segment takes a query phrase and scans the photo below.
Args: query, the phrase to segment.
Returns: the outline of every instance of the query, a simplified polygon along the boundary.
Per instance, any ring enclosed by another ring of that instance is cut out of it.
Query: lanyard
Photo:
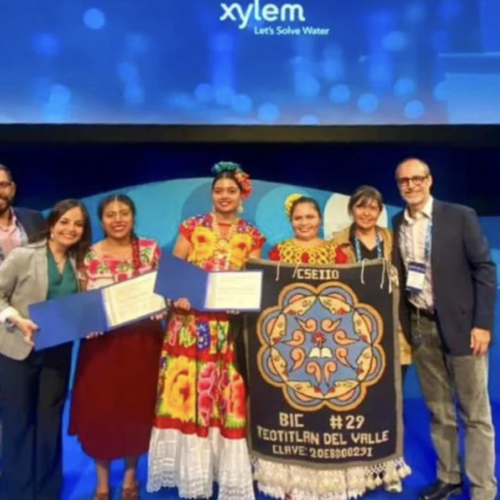
[[[354,241],[355,245],[356,257],[357,262],[361,262],[363,260],[361,252],[361,245],[359,239],[355,236]],[[381,259],[383,257],[382,252],[382,244],[380,236],[378,232],[377,231],[376,237],[377,255],[377,259]]]
[[[432,236],[432,231],[433,223],[432,218],[430,218],[426,232],[425,238],[424,249],[424,263],[430,263],[431,246]],[[405,231],[405,256],[407,261],[412,261],[411,256],[416,260],[416,252],[415,245],[413,245],[414,252],[410,253],[410,238],[407,231]],[[413,226],[407,226],[412,233],[413,237]]]

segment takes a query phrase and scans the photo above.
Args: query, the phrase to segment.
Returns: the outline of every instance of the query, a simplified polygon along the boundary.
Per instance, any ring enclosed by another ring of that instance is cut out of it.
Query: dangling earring
[[[240,204],[237,210],[237,211],[239,214],[243,213],[244,209],[243,205],[241,204]]]
[[[50,236],[51,241],[54,237],[54,235],[51,231]]]

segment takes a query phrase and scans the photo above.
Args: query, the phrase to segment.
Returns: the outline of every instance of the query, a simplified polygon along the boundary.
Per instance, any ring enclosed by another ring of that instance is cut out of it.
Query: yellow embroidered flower
[[[247,233],[243,233],[241,234],[237,234],[231,239],[230,246],[231,263],[234,267],[238,269],[242,268],[246,261],[251,250],[253,241],[251,235]]]
[[[208,228],[199,226],[194,229],[192,236],[192,241],[193,249],[189,259],[197,262],[206,260],[212,256],[216,245],[216,235]]]
[[[304,196],[304,195],[297,193],[296,193],[287,197],[285,201],[285,211],[288,217],[290,217],[291,210],[295,202]]]
[[[165,403],[164,412],[173,418],[177,418],[183,421],[194,421],[196,413],[196,362],[180,355],[180,357],[172,359],[166,371],[163,391],[164,397],[162,398]]]

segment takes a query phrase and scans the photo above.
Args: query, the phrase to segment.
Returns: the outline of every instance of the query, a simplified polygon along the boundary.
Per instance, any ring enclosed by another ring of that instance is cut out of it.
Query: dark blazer
[[[489,246],[481,228],[475,211],[468,207],[434,200],[432,213],[433,221],[432,231],[431,262],[435,310],[445,351],[453,355],[471,355],[470,334],[472,328],[477,327],[493,331],[497,283],[496,266],[491,258]],[[394,238],[393,262],[398,271],[401,292],[400,309],[400,319],[404,333],[413,345],[417,344],[410,327],[410,307],[405,295],[406,273],[399,246],[399,234],[404,212],[400,212],[393,218]]]
[[[25,208],[14,207],[13,210],[16,217],[26,233],[30,241],[38,236],[45,231],[46,227],[46,222],[41,212]]]

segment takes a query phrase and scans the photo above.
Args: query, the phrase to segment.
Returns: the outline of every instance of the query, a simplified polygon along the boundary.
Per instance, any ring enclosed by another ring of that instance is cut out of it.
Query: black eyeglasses
[[[11,187],[12,183],[13,182],[3,181],[1,182],[0,183],[0,190],[4,190],[10,187]]]
[[[426,175],[424,176],[403,177],[397,178],[397,181],[398,185],[404,187],[409,186],[410,183],[418,187],[419,186],[430,176]]]

